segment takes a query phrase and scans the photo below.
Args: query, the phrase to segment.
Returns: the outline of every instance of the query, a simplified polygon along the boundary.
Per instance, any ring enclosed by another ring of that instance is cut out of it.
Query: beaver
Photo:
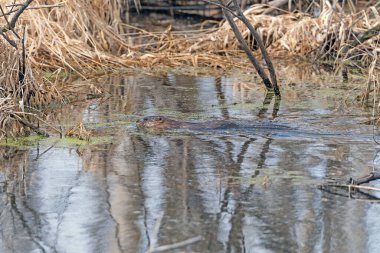
[[[198,122],[190,122],[173,120],[163,116],[148,116],[141,119],[136,122],[137,127],[141,128],[164,129],[188,129],[192,130],[203,129],[211,129],[232,128],[236,128],[237,124],[230,122],[220,121]]]
[[[178,129],[199,130],[225,130],[242,129],[271,130],[290,130],[294,129],[288,126],[274,123],[270,121],[262,121],[248,122],[244,121],[240,122],[234,122],[222,120],[209,121],[203,122],[190,122],[173,120],[163,116],[148,116],[136,122],[137,127],[142,128],[160,130]]]
[[[182,128],[185,122],[181,122],[174,120],[161,116],[150,116],[137,120],[136,124],[138,126],[136,127],[146,128],[165,129],[178,128]]]

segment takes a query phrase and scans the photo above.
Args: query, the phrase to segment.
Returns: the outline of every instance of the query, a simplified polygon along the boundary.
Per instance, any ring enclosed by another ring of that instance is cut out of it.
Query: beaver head
[[[149,128],[166,129],[171,128],[175,128],[176,126],[176,121],[168,119],[168,118],[161,116],[149,116],[142,119],[141,119],[136,122],[137,127]]]

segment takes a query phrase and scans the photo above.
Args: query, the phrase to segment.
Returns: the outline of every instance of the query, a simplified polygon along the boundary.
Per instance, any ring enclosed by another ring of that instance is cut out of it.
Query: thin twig
[[[160,252],[174,249],[198,242],[198,241],[202,240],[202,236],[195,236],[197,237],[190,238],[186,240],[179,242],[167,245],[160,246],[153,249],[152,253],[155,252]]]

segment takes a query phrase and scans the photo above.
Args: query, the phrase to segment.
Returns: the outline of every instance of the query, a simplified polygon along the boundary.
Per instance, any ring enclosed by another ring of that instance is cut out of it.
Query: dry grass
[[[53,69],[63,68],[71,70],[83,75],[82,69],[93,71],[99,68],[104,68],[110,65],[125,66],[135,64],[135,60],[127,59],[114,56],[119,55],[124,53],[128,54],[132,52],[131,48],[119,34],[121,27],[120,6],[122,5],[120,0],[110,1],[89,1],[91,0],[61,2],[54,0],[50,3],[61,7],[49,8],[43,8],[27,12],[23,17],[24,23],[28,25],[29,38],[34,38],[28,41],[28,47],[30,54],[30,58],[34,66]],[[36,0],[34,6],[41,6],[45,1]]]
[[[21,20],[27,27],[29,38],[27,42],[30,60],[33,66],[55,70],[61,68],[71,70],[85,77],[86,73],[92,73],[100,69],[111,69],[116,67],[153,66],[162,64],[170,66],[184,65],[220,67],[225,68],[243,66],[243,64],[233,63],[224,57],[240,54],[240,48],[228,24],[224,22],[216,32],[201,31],[179,34],[172,31],[171,27],[161,34],[156,34],[140,29],[129,27],[133,32],[121,35],[125,28],[123,24],[120,10],[124,2],[120,0],[94,1],[89,0],[61,2],[57,0],[50,0],[49,5],[56,7],[46,8],[39,8],[27,11],[23,15]],[[262,13],[266,10],[262,5],[255,5],[244,13],[261,35],[272,56],[302,55],[306,56],[320,54],[324,56],[338,55],[340,50],[352,37],[351,35],[373,27],[379,24],[379,16],[375,8],[348,15],[338,7],[333,8],[328,1],[323,1],[323,10],[320,16],[316,18],[300,13],[287,13],[277,16],[269,16]],[[362,53],[378,47],[370,42],[366,42],[357,47],[350,49],[345,57],[349,58],[355,55],[363,55],[361,59],[371,62],[372,57]],[[237,24],[245,37],[255,50],[255,44],[249,31],[241,22],[237,20]],[[138,36],[145,37],[143,44],[136,44],[131,42],[137,31]],[[32,7],[42,7],[47,1],[35,0]]]
[[[272,56],[309,56],[319,54],[324,54],[337,56],[339,50],[343,48],[349,41],[353,39],[352,35],[359,33],[374,27],[380,23],[379,15],[374,7],[367,10],[352,14],[346,14],[340,8],[334,9],[328,1],[324,1],[323,9],[319,17],[311,17],[310,15],[302,13],[288,13],[277,16],[270,16],[259,13],[266,10],[259,5],[245,11],[245,14],[248,19],[258,31]],[[217,52],[222,50],[229,51],[236,51],[240,48],[228,23],[224,23],[218,31],[214,32],[199,40],[187,49],[192,52],[200,52],[204,51],[211,52]],[[380,36],[376,36],[371,40],[361,44],[357,47],[350,49],[346,56],[357,55],[366,51],[368,52],[378,47],[377,42]],[[257,49],[249,31],[240,20],[235,19],[240,30],[247,41],[250,42],[252,49]]]
[[[18,80],[18,62],[19,56],[17,51],[10,48],[4,41],[0,41],[0,63],[1,61],[0,70],[0,135],[0,139],[4,136],[8,136],[20,131],[22,126],[18,125],[12,116],[12,114],[16,112],[22,110],[18,104],[20,100],[21,102],[25,96],[25,94],[29,92],[32,87],[28,87],[29,82],[27,80],[22,87],[20,86]],[[29,76],[27,79],[28,80],[32,79]],[[29,70],[27,73],[30,74]]]
[[[55,86],[46,81],[40,80],[36,80],[34,76],[28,58],[27,61],[24,79],[20,83],[19,74],[21,52],[12,47],[4,41],[0,40],[0,115],[0,139],[5,136],[14,136],[26,130],[24,125],[17,120],[21,118],[25,120],[27,118],[31,121],[35,120],[33,113],[25,113],[29,110],[31,105],[35,106],[49,103],[60,97],[59,93]]]
[[[174,66],[183,65],[220,67],[222,68],[243,67],[247,64],[235,63],[225,57],[239,55],[241,50],[227,22],[222,24],[218,30],[213,32],[201,31],[179,34],[173,32],[170,25],[166,31],[160,34],[156,34],[140,29],[134,29],[130,27],[133,33],[120,35],[124,28],[120,14],[122,0],[94,1],[89,0],[60,2],[56,0],[48,2],[59,7],[38,9],[26,12],[23,17],[28,26],[29,35],[28,46],[32,65],[55,70],[59,68],[70,69],[85,77],[87,71],[93,71],[123,67],[150,67],[159,65]],[[336,7],[334,9],[328,1],[324,1],[323,10],[320,16],[316,18],[300,13],[287,13],[277,16],[270,16],[262,14],[266,9],[261,5],[255,5],[244,13],[261,35],[272,56],[309,55],[320,55],[324,58],[339,55],[339,51],[352,37],[351,35],[373,27],[379,24],[379,18],[375,7],[351,15]],[[372,59],[367,52],[376,45],[369,41],[349,50],[344,57],[351,59],[355,55],[360,55],[362,60],[368,64]],[[255,50],[255,44],[249,31],[241,22],[236,21],[243,34]],[[135,35],[137,30],[138,35],[145,38],[143,44],[132,44],[132,39]],[[45,1],[36,0],[33,6],[41,6]],[[80,13],[76,10],[87,10]]]
[[[319,17],[313,17],[305,13],[287,13],[277,16],[269,16],[262,13],[267,9],[261,5],[257,5],[245,11],[245,15],[258,31],[272,56],[277,57],[302,56],[310,59],[335,61],[337,67],[343,62],[368,67],[374,59],[374,50],[378,50],[379,34],[371,39],[352,47],[348,46],[361,34],[367,30],[377,26],[380,22],[378,7],[373,7],[354,13],[345,11],[338,6],[333,6],[327,1],[323,1],[323,9]],[[134,46],[149,52],[143,55],[134,54],[139,60],[139,65],[148,66],[166,65],[173,66],[182,65],[230,68],[238,67],[243,68],[247,66],[245,62],[233,60],[235,56],[242,57],[240,47],[228,23],[224,22],[216,31],[198,31],[194,33],[175,34],[170,27],[160,35],[150,33],[146,31],[141,31],[144,36],[150,38],[149,43]],[[242,22],[236,19],[237,24],[244,37],[254,51],[257,47],[249,31]]]
[[[9,136],[24,131],[24,126],[17,121],[17,116],[27,117],[32,120],[34,114],[23,114],[30,104],[34,106],[48,103],[62,97],[56,84],[44,79],[39,74],[36,79],[32,73],[50,71],[71,70],[84,77],[85,70],[90,71],[116,66],[129,66],[137,61],[115,56],[124,53],[132,52],[122,38],[118,35],[121,30],[121,22],[120,11],[122,0],[96,1],[43,1],[35,0],[30,7],[31,9],[24,12],[18,21],[15,32],[22,35],[22,30],[26,26],[27,34],[26,46],[28,54],[25,77],[22,83],[19,82],[19,70],[22,57],[20,40],[12,31],[6,34],[18,44],[18,49],[13,48],[1,37],[0,42],[0,99],[0,125],[2,129],[0,133],[0,138],[5,135]],[[11,9],[10,5],[15,1],[4,1],[0,4],[7,13]],[[5,27],[11,16],[6,18],[0,16],[0,26]]]

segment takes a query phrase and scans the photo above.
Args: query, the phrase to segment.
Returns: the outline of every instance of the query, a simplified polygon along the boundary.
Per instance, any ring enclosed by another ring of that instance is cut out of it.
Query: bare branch
[[[16,37],[20,38],[16,32],[14,30],[15,27],[18,19],[20,16],[31,3],[34,0],[27,0],[21,7],[21,8],[17,10],[11,20],[9,21],[6,16],[7,16],[4,12],[2,8],[0,9],[3,17],[4,17],[7,23],[7,26],[5,27],[0,27],[0,35],[13,47],[17,49],[17,45],[16,42],[9,38],[5,33],[10,30],[16,35]]]
[[[215,5],[221,7],[223,12],[233,31],[242,48],[255,68],[257,72],[262,79],[267,89],[273,89],[275,94],[280,97],[280,92],[277,84],[277,80],[275,70],[271,60],[267,52],[263,42],[259,34],[248,20],[244,15],[238,4],[236,0],[230,0],[227,4],[222,0],[218,0],[219,4],[208,0],[201,0],[204,2]],[[232,17],[232,15],[242,21],[250,31],[257,43],[264,59],[267,64],[271,78],[269,79],[264,70],[260,65],[247,44]],[[235,10],[233,10],[230,6],[232,3]]]
[[[238,4],[236,0],[233,0],[234,4],[236,7],[239,18],[246,26],[254,37],[259,47],[263,57],[267,64],[271,79],[272,85],[276,95],[280,95],[280,93],[277,82],[277,79],[274,67],[272,62],[267,52],[263,42],[260,35],[244,15]]]
[[[34,0],[27,0],[20,9],[17,10],[17,11],[12,18],[9,25],[9,29],[14,29],[17,21],[20,16],[25,10],[33,1]]]

